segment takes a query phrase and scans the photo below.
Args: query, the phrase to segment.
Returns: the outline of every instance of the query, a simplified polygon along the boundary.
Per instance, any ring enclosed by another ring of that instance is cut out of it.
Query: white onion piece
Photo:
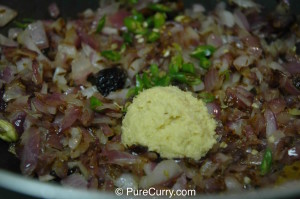
[[[12,39],[16,39],[18,36],[22,31],[22,29],[18,28],[10,28],[8,31],[8,38]]]
[[[17,47],[18,45],[18,43],[6,37],[1,34],[0,35],[0,45],[12,47]]]
[[[96,72],[99,70],[95,68],[94,68],[90,62],[90,61],[86,56],[85,54],[81,52],[72,62],[71,64],[72,66],[71,78],[73,79],[76,84],[81,84],[85,82],[87,78],[88,75],[94,72]]]
[[[81,91],[82,95],[88,98],[88,99],[94,95],[94,93],[98,92],[97,88],[95,87],[97,86],[92,86],[88,88],[83,88]]]
[[[147,174],[145,175],[150,175],[156,166],[156,163],[150,162],[148,163],[146,163],[143,168],[145,173]]]
[[[118,178],[114,181],[115,186],[123,189],[132,188],[132,189],[137,190],[138,188],[138,184],[134,176],[130,174],[125,173],[123,174]]]
[[[10,101],[11,100],[19,98],[25,95],[25,89],[24,85],[21,84],[16,82],[11,85],[6,87],[5,92],[3,96],[3,100],[6,102]]]
[[[105,97],[108,99],[113,100],[120,104],[124,104],[125,103],[127,98],[127,94],[129,89],[120,89],[122,90],[118,90],[114,92],[112,92],[107,96]]]
[[[232,191],[237,191],[242,189],[242,185],[235,177],[231,176],[226,176],[224,180],[225,184],[227,188],[227,190]]]
[[[240,10],[236,9],[234,11],[234,16],[236,24],[241,28],[246,30],[248,31],[250,30],[250,26],[246,17]]]
[[[69,147],[73,150],[77,148],[80,143],[80,142],[82,138],[82,134],[80,129],[78,128],[71,128],[70,130],[71,138],[70,138],[68,143]]]
[[[14,10],[5,6],[1,5],[0,6],[0,27],[3,27],[4,26],[17,16],[17,12]]]
[[[205,87],[203,82],[199,83],[201,84],[193,85],[192,88],[195,93],[196,92],[204,90]]]
[[[41,21],[37,21],[28,25],[27,29],[32,39],[36,45],[37,47],[38,45],[39,49],[44,49],[49,47],[49,43],[45,30],[43,23]]]
[[[193,5],[192,10],[194,13],[199,12],[205,12],[205,7],[203,5],[199,4],[198,5],[197,3]]]
[[[253,63],[254,61],[255,60],[251,57],[246,55],[242,55],[238,57],[234,60],[233,64],[238,70],[242,68],[243,67],[247,67]]]
[[[277,124],[276,119],[274,114],[271,110],[267,109],[266,109],[264,113],[264,115],[266,123],[266,136],[269,137],[277,130]]]
[[[38,56],[39,60],[46,60],[50,65],[50,61],[49,60],[41,51],[32,39],[30,35],[30,33],[28,29],[27,27],[27,29],[19,34],[17,39],[19,43],[24,45],[27,48],[38,53]]]
[[[140,59],[136,59],[136,60],[132,62],[127,71],[128,72],[128,76],[131,78],[133,78],[143,67],[145,63],[145,60],[141,58]]]
[[[235,23],[235,19],[231,12],[230,12],[226,10],[222,10],[218,12],[218,15],[220,20],[222,24],[226,26],[231,28],[232,27],[233,27]]]
[[[102,33],[108,35],[118,35],[118,29],[110,27],[105,27],[102,29]]]
[[[88,183],[82,175],[76,173],[74,174],[73,174],[61,180],[61,184],[65,186],[76,188],[80,188],[82,189],[87,188],[88,184]]]
[[[186,176],[185,174],[182,174],[180,178],[178,178],[176,182],[173,186],[172,189],[175,190],[182,190],[186,188],[187,181]]]
[[[178,164],[173,160],[164,160],[158,164],[150,175],[144,176],[141,179],[139,185],[142,188],[148,188],[154,185],[157,185],[165,182],[179,175],[182,171],[182,170]]]
[[[209,160],[207,161],[201,166],[200,171],[201,175],[203,176],[210,177],[215,172],[218,167],[218,164],[212,162],[212,161]]]
[[[233,0],[231,1],[240,7],[243,8],[254,8],[259,9],[259,5],[257,4],[251,0]]]

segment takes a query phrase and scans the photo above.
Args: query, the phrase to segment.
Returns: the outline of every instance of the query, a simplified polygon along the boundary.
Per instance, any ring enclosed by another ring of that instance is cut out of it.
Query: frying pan
[[[44,183],[34,179],[30,179],[20,175],[19,160],[8,152],[8,144],[0,140],[0,198],[70,198],[74,199],[79,198],[98,198],[115,198],[119,197],[112,193],[79,190],[63,187],[56,184]],[[8,6],[18,11],[17,21],[23,18],[44,19],[49,19],[50,17],[47,10],[49,3],[56,2],[60,10],[60,16],[64,18],[69,18],[76,17],[76,14],[88,8],[95,10],[99,4],[99,0],[28,0],[24,1],[16,0],[0,0],[0,4]],[[286,184],[282,186],[273,188],[267,188],[263,189],[237,193],[205,195],[197,195],[197,198],[223,199],[240,198],[248,199],[253,198],[259,199],[262,198],[300,198],[300,182],[293,182],[295,183]],[[216,0],[199,0],[195,1],[191,0],[183,0],[186,7],[198,2],[205,6],[207,10],[211,10],[218,1]],[[272,11],[276,5],[276,0],[266,0],[258,2],[263,5],[266,11]],[[293,13],[298,15],[300,10],[300,3],[297,4],[297,0],[290,0],[291,8]],[[6,34],[8,29],[12,26],[12,22],[7,26],[0,29],[0,33]]]

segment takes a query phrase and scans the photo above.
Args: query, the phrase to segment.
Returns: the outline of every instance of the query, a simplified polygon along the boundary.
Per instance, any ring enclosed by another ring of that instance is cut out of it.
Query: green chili
[[[153,42],[157,41],[160,37],[160,33],[152,31],[149,33],[148,32],[147,38],[147,42],[153,43]]]
[[[153,18],[154,26],[155,28],[159,28],[163,26],[165,24],[166,18],[166,14],[157,12],[154,16]]]
[[[97,27],[96,32],[99,33],[101,32],[105,25],[106,20],[106,16],[104,15],[99,21]]]
[[[265,153],[264,154],[260,169],[260,173],[261,175],[265,175],[271,170],[272,160],[272,151],[270,149],[266,149]]]
[[[214,101],[215,100],[215,96],[211,93],[207,92],[201,92],[199,95],[199,96],[205,103],[209,103]]]
[[[153,3],[149,4],[148,8],[154,11],[163,12],[171,12],[172,10],[171,8],[165,5],[157,3]]]
[[[90,108],[93,110],[95,110],[99,107],[103,105],[103,103],[97,98],[93,96],[90,98]]]
[[[119,52],[111,50],[105,50],[107,51],[102,51],[101,54],[102,56],[112,61],[119,61],[121,58],[121,56]]]

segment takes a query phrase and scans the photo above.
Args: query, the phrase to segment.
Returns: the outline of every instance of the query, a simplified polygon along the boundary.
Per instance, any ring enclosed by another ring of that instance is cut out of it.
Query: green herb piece
[[[125,32],[123,35],[123,39],[125,43],[130,44],[133,42],[133,38],[131,34],[129,32]]]
[[[105,50],[107,51],[102,51],[101,54],[102,56],[112,61],[119,61],[121,58],[121,56],[119,52],[111,50]]]
[[[160,38],[160,33],[152,31],[148,33],[147,38],[147,42],[152,43],[156,41]]]
[[[215,96],[211,93],[207,92],[201,92],[199,95],[199,96],[205,103],[209,103],[214,101],[215,100]]]
[[[214,49],[216,48],[210,45],[201,45],[203,46],[198,46],[191,54],[191,56],[195,58],[200,59],[204,57],[208,58],[209,57],[214,53],[216,49]]]
[[[182,70],[183,72],[192,73],[194,74],[195,72],[195,67],[193,63],[183,63],[182,68]]]
[[[166,18],[166,14],[157,12],[154,16],[153,19],[154,23],[154,27],[156,28],[160,28],[161,27],[165,24]]]
[[[100,33],[104,27],[106,22],[106,17],[104,14],[103,18],[102,16],[98,23],[96,30],[97,33]]]
[[[204,57],[203,57],[199,59],[199,66],[205,69],[209,69],[209,68],[211,65],[211,61],[208,59]]]
[[[0,119],[0,139],[1,139],[7,142],[13,142],[17,141],[18,137],[18,134],[15,129],[13,125],[9,122],[5,120]]]
[[[172,12],[172,9],[169,7],[165,5],[157,3],[153,3],[149,4],[148,8],[154,11],[161,12]]]
[[[272,160],[272,151],[270,149],[266,149],[261,165],[260,169],[260,173],[261,175],[265,175],[271,170]]]
[[[93,96],[90,98],[90,108],[93,110],[95,110],[99,107],[103,105],[103,103],[97,98]]]

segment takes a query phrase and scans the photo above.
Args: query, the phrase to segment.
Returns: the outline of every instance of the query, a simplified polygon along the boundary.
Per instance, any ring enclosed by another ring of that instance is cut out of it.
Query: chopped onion
[[[73,150],[77,148],[81,141],[82,137],[81,131],[80,128],[77,128],[75,127],[70,129],[71,138],[70,138],[68,143],[69,147]]]
[[[1,34],[0,35],[0,45],[13,47],[17,47],[18,45],[18,43],[6,37]]]
[[[118,178],[114,181],[115,186],[116,186],[123,189],[132,188],[133,190],[137,190],[138,188],[138,184],[134,176],[130,174],[125,173],[123,174]]]
[[[39,49],[44,49],[49,47],[49,43],[48,40],[43,23],[41,21],[37,21],[37,22],[32,23],[28,25],[27,29],[33,41],[38,48],[39,46]]]
[[[9,23],[12,20],[17,16],[17,12],[14,10],[8,7],[1,5],[0,6],[0,27],[2,27]]]
[[[148,188],[154,185],[162,184],[164,182],[168,181],[168,180],[177,176],[181,173],[182,173],[182,170],[176,162],[172,160],[165,160],[161,162],[160,162],[150,174],[141,178],[139,185],[142,188]]]

